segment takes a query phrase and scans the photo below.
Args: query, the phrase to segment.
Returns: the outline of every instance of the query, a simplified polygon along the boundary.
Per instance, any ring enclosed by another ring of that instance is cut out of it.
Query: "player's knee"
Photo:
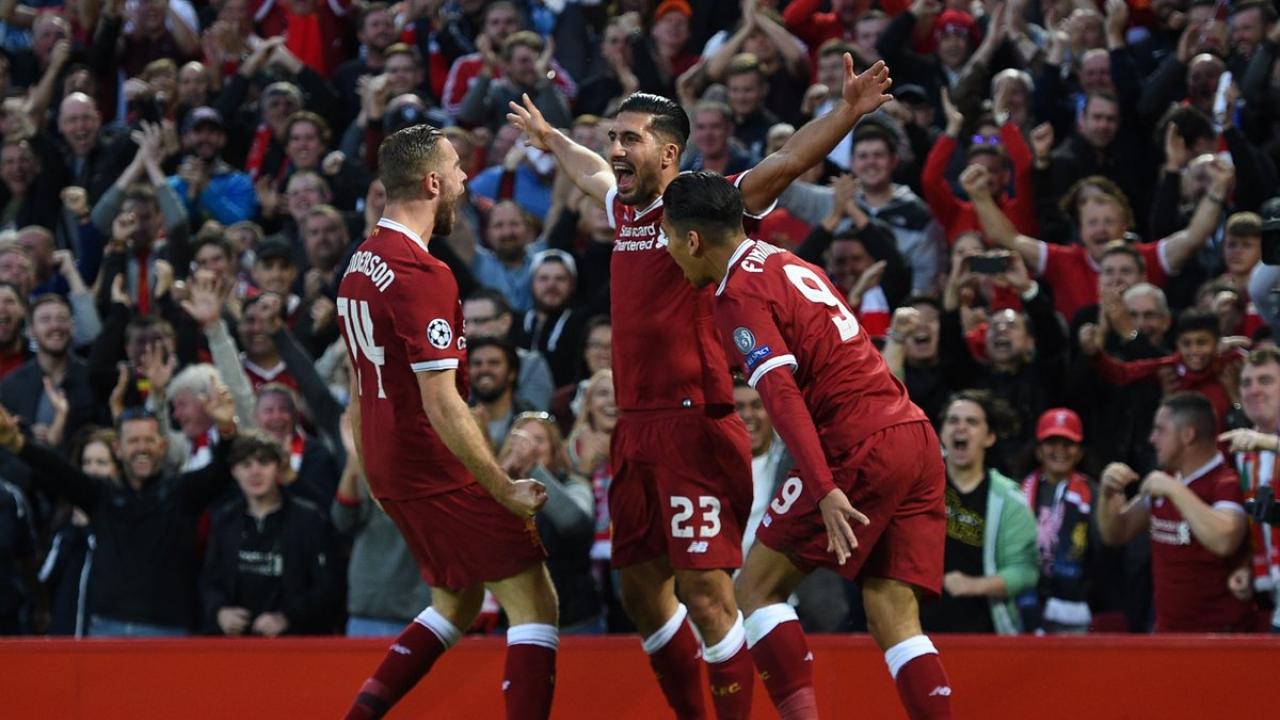
[[[737,605],[744,616],[748,616],[760,608],[770,603],[768,595],[758,583],[754,582],[744,573],[736,578],[734,584],[734,593]]]
[[[678,581],[680,594],[689,612],[691,620],[699,627],[717,627],[725,620],[734,617],[737,609],[732,586],[727,577],[721,571],[706,571],[702,572],[681,573]]]

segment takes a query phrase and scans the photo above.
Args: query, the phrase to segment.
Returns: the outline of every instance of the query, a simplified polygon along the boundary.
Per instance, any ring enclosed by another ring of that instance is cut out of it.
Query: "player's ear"
[[[680,161],[681,151],[679,146],[674,143],[668,143],[663,145],[663,160],[665,165],[673,165],[678,166]]]
[[[425,189],[429,197],[434,197],[442,194],[442,181],[440,175],[433,171],[427,173],[424,177],[423,181]]]

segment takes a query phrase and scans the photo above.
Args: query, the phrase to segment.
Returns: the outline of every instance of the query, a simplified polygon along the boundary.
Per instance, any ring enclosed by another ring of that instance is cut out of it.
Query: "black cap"
[[[263,261],[274,258],[282,258],[294,263],[294,253],[292,245],[285,239],[278,236],[270,236],[261,241],[257,246],[255,253],[256,261]]]
[[[916,84],[907,84],[891,90],[893,97],[901,102],[914,105],[931,104],[932,102],[924,88]]]
[[[215,126],[219,129],[225,131],[225,125],[219,112],[214,108],[207,106],[201,106],[190,111],[185,118],[182,125],[182,132],[186,133],[202,125],[211,125]]]

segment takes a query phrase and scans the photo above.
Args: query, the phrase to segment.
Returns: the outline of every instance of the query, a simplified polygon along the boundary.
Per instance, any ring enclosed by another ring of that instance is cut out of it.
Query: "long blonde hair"
[[[548,413],[539,411],[522,412],[515,417],[498,456],[499,462],[505,462],[512,452],[512,434],[522,426],[533,423],[540,424],[547,432],[551,447],[551,457],[550,462],[545,468],[554,475],[568,477],[572,470],[572,466],[569,460],[565,441],[553,416]]]
[[[596,430],[591,418],[590,401],[593,394],[605,383],[612,385],[613,379],[612,369],[605,368],[597,371],[592,375],[582,393],[582,408],[575,421],[570,433],[569,437],[574,438],[582,431],[588,429]]]

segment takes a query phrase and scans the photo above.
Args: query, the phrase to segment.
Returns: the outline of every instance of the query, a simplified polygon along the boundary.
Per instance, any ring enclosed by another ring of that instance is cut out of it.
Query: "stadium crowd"
[[[444,128],[470,179],[453,231],[429,246],[454,271],[462,296],[474,414],[508,473],[545,482],[550,500],[537,517],[566,632],[628,632],[610,565],[610,435],[619,415],[612,388],[609,289],[612,218],[506,121],[507,103],[524,95],[577,141],[607,154],[609,115],[633,91],[679,98],[692,122],[683,168],[741,173],[838,102],[845,52],[862,68],[886,60],[896,96],[783,195],[758,235],[824,267],[915,402],[935,421],[946,454],[948,526],[944,598],[922,607],[927,632],[1279,631],[1280,533],[1245,518],[1243,502],[1272,481],[1280,445],[1280,297],[1280,237],[1270,223],[1280,216],[1280,25],[1273,0],[828,0],[410,0],[394,4],[353,0],[0,0],[0,489],[0,633],[102,636],[339,634],[395,635],[430,599],[397,529],[367,493],[344,413],[349,389],[337,286],[347,267],[376,274],[354,250],[381,215],[376,148],[389,132],[424,122]],[[752,435],[756,497],[745,542],[793,465],[755,391],[739,381],[734,400]],[[792,598],[808,631],[865,631],[857,592],[834,574],[818,572]],[[473,632],[493,631],[503,618],[491,603]]]

